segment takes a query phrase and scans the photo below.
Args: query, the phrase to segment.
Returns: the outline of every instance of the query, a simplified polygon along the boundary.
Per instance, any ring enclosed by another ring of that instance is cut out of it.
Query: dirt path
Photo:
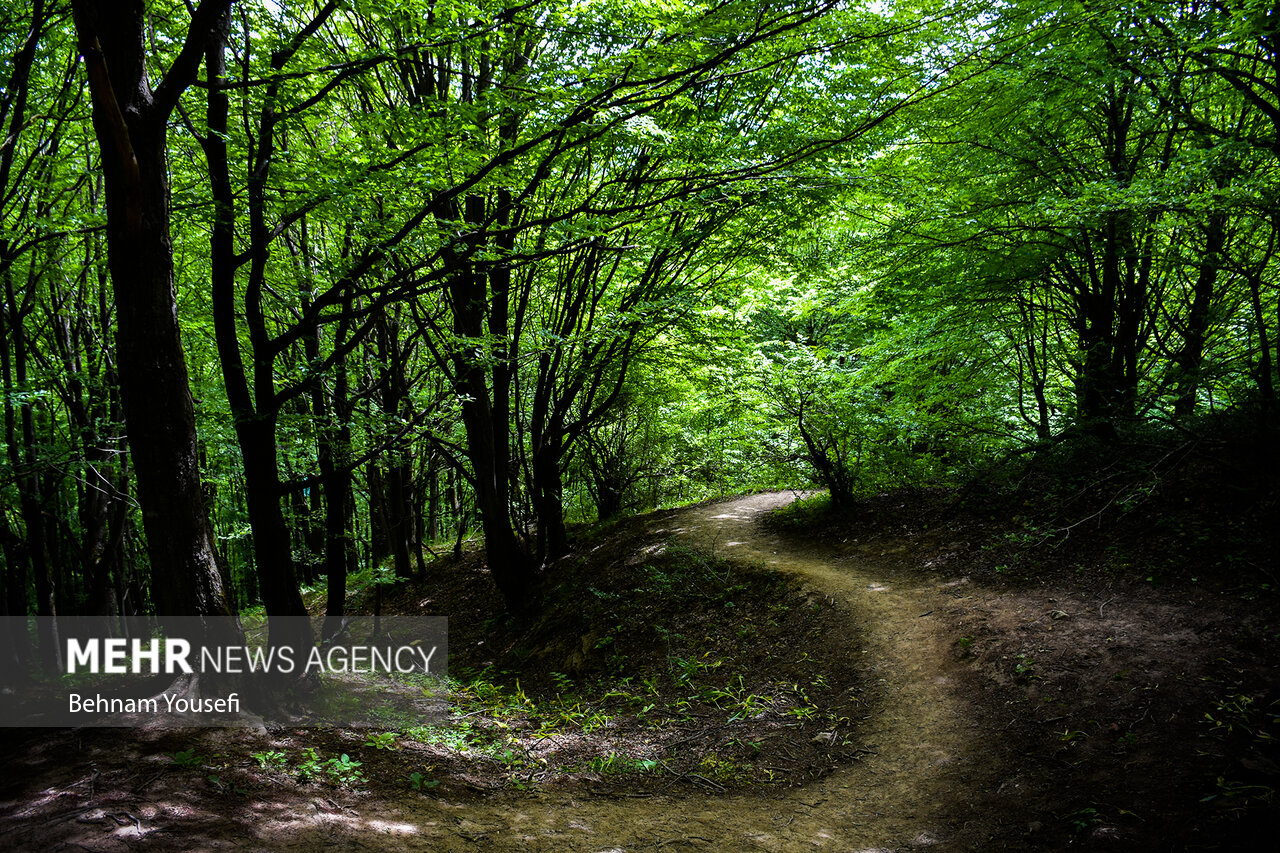
[[[790,494],[765,494],[698,507],[667,517],[665,531],[718,554],[754,561],[800,576],[809,590],[846,607],[866,644],[847,653],[857,657],[871,687],[860,737],[862,759],[821,780],[798,788],[724,795],[623,798],[549,793],[526,795],[507,793],[477,801],[457,802],[410,793],[389,800],[346,791],[310,798],[286,793],[248,803],[229,800],[192,813],[189,800],[150,789],[132,809],[81,810],[76,816],[44,813],[67,831],[57,831],[57,849],[309,850],[556,851],[796,851],[803,850],[884,851],[932,847],[951,850],[966,793],[992,779],[995,771],[980,749],[982,735],[959,690],[956,657],[931,614],[941,595],[938,585],[884,574],[853,560],[789,549],[758,525],[760,515],[791,500]],[[32,836],[0,830],[0,846],[19,847]],[[39,849],[49,849],[50,836],[40,832]]]
[[[687,850],[741,851],[880,851],[945,846],[954,833],[955,800],[992,773],[977,747],[978,733],[954,682],[954,655],[929,614],[939,594],[937,588],[883,576],[868,567],[788,549],[758,526],[758,516],[791,500],[790,494],[764,494],[690,509],[667,521],[666,531],[719,554],[759,562],[802,577],[812,590],[847,606],[867,644],[847,651],[863,660],[877,694],[862,736],[864,760],[802,788],[721,796],[618,799],[549,794],[461,804],[406,795],[403,800],[359,803],[318,815],[262,815],[286,832],[263,826],[257,842],[285,848],[366,849],[392,844],[401,850],[592,851],[596,853]]]
[[[933,612],[947,600],[942,582],[880,572],[854,559],[787,548],[758,524],[761,515],[791,500],[790,494],[764,494],[685,510],[657,524],[697,546],[801,576],[808,590],[846,607],[865,646],[847,649],[868,677],[867,718],[860,725],[861,760],[811,784],[788,790],[762,789],[740,794],[631,798],[594,797],[589,794],[503,794],[463,803],[407,792],[391,799],[353,792],[302,794],[281,791],[256,800],[205,798],[205,802],[141,776],[134,797],[100,809],[62,809],[51,802],[27,804],[26,813],[46,828],[33,834],[19,813],[0,823],[0,848],[20,849],[527,850],[609,853],[637,850],[859,850],[956,849],[956,833],[965,822],[965,796],[997,781],[998,765],[983,746],[982,716],[965,706],[956,654]],[[84,782],[65,780],[59,803],[86,803],[67,794]]]
[[[543,795],[536,798],[454,806],[415,799],[333,820],[341,827],[381,827],[397,834],[401,849],[472,850],[481,838],[485,850],[560,851],[788,851],[811,850],[872,851],[944,846],[953,833],[954,800],[990,772],[976,747],[975,732],[952,675],[954,656],[928,614],[938,594],[936,588],[907,584],[844,560],[837,566],[822,556],[795,552],[758,528],[758,516],[791,500],[790,494],[765,494],[693,508],[669,520],[667,530],[720,555],[762,562],[776,569],[801,576],[812,590],[847,605],[867,644],[847,651],[861,658],[878,689],[861,741],[868,751],[862,761],[805,787],[728,796],[616,799]]]

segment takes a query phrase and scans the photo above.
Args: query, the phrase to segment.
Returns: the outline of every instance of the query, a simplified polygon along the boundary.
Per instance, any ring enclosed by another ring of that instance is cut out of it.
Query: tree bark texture
[[[72,8],[93,96],[93,124],[101,151],[106,193],[108,260],[117,311],[116,347],[121,397],[151,565],[153,598],[160,615],[232,615],[233,610],[217,560],[200,481],[194,407],[179,330],[173,272],[166,142],[167,122],[179,92],[193,81],[196,67],[185,48],[158,89],[152,92],[146,72],[144,41],[145,5],[139,0],[107,2],[75,1]],[[218,6],[225,8],[230,0],[201,4],[193,14],[189,43],[197,45],[196,62],[211,31]]]

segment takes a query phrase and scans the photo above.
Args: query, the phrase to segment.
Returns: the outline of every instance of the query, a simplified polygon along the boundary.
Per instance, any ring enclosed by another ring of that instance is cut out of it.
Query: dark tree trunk
[[[389,533],[388,505],[382,468],[375,462],[370,462],[365,468],[365,477],[368,494],[368,512],[370,528],[369,542],[370,558],[374,564],[381,564],[383,560],[391,554],[391,549]]]
[[[456,467],[450,466],[447,471],[446,500],[450,510],[450,518],[454,526],[454,537],[455,541],[452,553],[455,558],[460,557],[462,543],[467,527],[467,516],[463,511],[460,478],[460,473]]]
[[[199,477],[194,408],[178,326],[169,223],[169,187],[166,157],[167,122],[181,92],[194,80],[200,55],[229,1],[201,3],[194,13],[188,44],[154,93],[148,83],[144,43],[145,9],[141,0],[108,3],[74,0],[73,10],[93,96],[93,122],[101,152],[106,194],[108,257],[117,310],[117,357],[121,396],[151,564],[152,593],[159,615],[234,615],[216,556]]]
[[[349,533],[352,521],[351,475],[345,466],[334,467],[331,453],[327,453],[321,471],[325,478],[325,545],[324,568],[327,580],[325,620],[322,633],[325,638],[335,636],[345,620],[345,599],[347,576],[354,559]]]
[[[1266,312],[1261,298],[1262,284],[1260,272],[1250,272],[1248,276],[1251,302],[1259,339],[1259,360],[1256,379],[1260,401],[1261,413],[1264,425],[1270,424],[1270,417],[1276,409],[1276,396],[1273,378],[1273,362],[1269,339]],[[1279,321],[1276,328],[1280,328]]]
[[[306,549],[314,566],[322,565],[323,561],[324,542],[323,503],[323,486],[316,486],[308,491],[306,497],[306,532],[305,543]],[[309,574],[309,582],[314,582],[314,569]]]
[[[1138,219],[1129,211],[1106,212],[1097,228],[1084,228],[1077,241],[1081,268],[1067,271],[1075,301],[1077,334],[1082,354],[1076,369],[1077,419],[1086,430],[1105,438],[1114,436],[1117,424],[1134,416],[1137,407],[1138,361],[1143,345],[1148,312],[1153,233],[1149,226],[1142,237]],[[1123,188],[1132,181],[1134,155],[1130,149],[1133,115],[1134,82],[1125,80],[1110,88],[1099,110],[1105,126],[1102,138],[1102,158],[1111,180]]]
[[[516,613],[526,610],[530,604],[533,579],[532,567],[528,557],[520,546],[511,525],[508,502],[508,479],[505,471],[500,471],[496,463],[494,423],[481,367],[473,366],[465,369],[468,375],[462,384],[463,392],[471,397],[462,404],[462,415],[475,482],[476,507],[479,513],[484,537],[488,566],[509,610]]]
[[[803,405],[799,405],[794,412],[798,429],[806,447],[806,458],[814,469],[819,482],[828,489],[832,503],[837,506],[849,506],[853,501],[853,473],[842,464],[838,451],[836,460],[831,458],[832,442],[827,442],[806,425]]]
[[[425,478],[414,482],[411,490],[413,518],[411,550],[415,559],[416,570],[419,577],[425,577],[427,569],[424,553],[427,549],[428,539],[426,535],[426,495],[427,485]]]
[[[565,555],[569,550],[567,531],[564,523],[563,492],[560,464],[564,454],[562,433],[553,427],[535,437],[532,465],[533,469],[533,495],[538,528],[538,560],[545,563]]]
[[[40,474],[35,431],[35,412],[32,402],[25,395],[19,408],[20,436],[13,406],[14,390],[27,391],[28,347],[24,318],[29,310],[36,280],[35,263],[31,264],[21,306],[15,293],[12,265],[18,257],[7,235],[0,235],[0,268],[4,281],[4,317],[0,319],[0,346],[3,350],[5,405],[5,437],[9,461],[18,493],[19,509],[25,530],[22,545],[16,549],[19,563],[28,565],[35,586],[37,614],[46,618],[39,621],[40,666],[47,675],[54,675],[62,669],[56,621],[58,590],[54,581],[46,516],[49,492]],[[14,55],[0,113],[0,132],[8,137],[0,148],[0,192],[8,192],[17,140],[24,130],[30,79],[39,33],[47,23],[44,3],[37,1],[32,7],[30,29]]]
[[[245,472],[245,492],[249,522],[253,532],[255,559],[259,568],[259,589],[268,615],[270,642],[273,646],[290,646],[296,650],[307,648],[313,639],[302,618],[308,615],[298,587],[291,551],[291,536],[282,511],[281,500],[283,492],[278,474],[275,416],[260,416],[240,420],[235,427],[243,457]]]
[[[413,574],[410,551],[410,541],[414,523],[408,462],[403,457],[403,452],[393,448],[390,452],[392,464],[386,469],[387,502],[388,506],[388,535],[393,559],[394,573],[397,578],[410,578]]]
[[[386,468],[371,464],[371,473],[376,472],[380,487],[378,514],[385,549],[383,553],[392,556],[396,578],[408,578],[413,574],[410,562],[410,542],[414,521],[413,514],[410,465],[402,439],[395,439],[386,452]],[[408,412],[409,402],[406,373],[409,354],[399,339],[399,325],[385,308],[378,315],[376,341],[382,376],[382,409],[391,422]],[[371,482],[371,503],[374,489]]]
[[[1029,293],[1018,292],[1016,299],[1022,326],[1021,336],[1016,345],[1019,351],[1019,376],[1020,382],[1019,405],[1024,420],[1033,423],[1038,441],[1047,442],[1051,436],[1050,413],[1046,392],[1047,372],[1046,364],[1048,311],[1047,303],[1044,311],[1038,311],[1035,299],[1037,285],[1033,284]],[[1023,394],[1021,390],[1028,379],[1036,407],[1036,415],[1034,420],[1026,414]]]
[[[440,463],[440,455],[434,451],[429,454],[426,475],[428,496],[424,535],[426,542],[433,543],[439,538],[441,498],[439,471]]]
[[[467,455],[472,464],[476,505],[480,516],[489,568],[508,609],[513,612],[524,612],[531,604],[534,577],[533,564],[521,547],[511,524],[508,420],[499,420],[499,413],[509,418],[509,401],[503,400],[495,411],[483,361],[476,349],[484,347],[485,332],[485,309],[488,304],[487,277],[469,260],[458,262],[455,257],[455,270],[449,281],[449,295],[454,318],[454,333],[467,344],[455,354],[453,366],[455,388],[463,399],[461,414],[467,441]],[[466,217],[468,222],[479,224],[484,218],[484,199],[473,196],[466,200]]]
[[[324,570],[327,577],[326,613],[322,633],[323,638],[333,637],[340,631],[345,621],[345,597],[348,572],[354,568],[355,556],[350,534],[353,520],[352,476],[347,456],[350,439],[348,384],[345,362],[340,362],[336,372],[332,406],[327,405],[322,385],[318,383],[313,393],[313,407],[324,426],[321,431],[318,458],[325,500],[324,517]]]
[[[76,324],[65,318],[58,328],[58,343],[68,378],[64,396],[69,421],[77,433],[79,461],[86,470],[95,472],[96,481],[82,488],[77,502],[83,539],[78,552],[85,585],[84,614],[101,617],[106,635],[116,627],[121,605],[117,591],[125,569],[124,536],[128,520],[129,478],[126,455],[119,453],[124,441],[113,426],[121,422],[117,381],[113,370],[114,355],[108,347],[95,353],[111,326],[111,313],[107,296],[108,283],[105,273],[99,273],[95,288],[89,282],[90,271],[96,268],[97,240],[86,244],[85,268],[80,277],[79,292],[97,293],[92,305],[78,301]],[[87,385],[78,378],[96,364],[96,377]]]
[[[1209,330],[1211,309],[1216,295],[1222,253],[1226,240],[1226,215],[1214,212],[1209,218],[1205,232],[1205,245],[1193,291],[1192,302],[1182,330],[1183,344],[1174,359],[1178,372],[1178,384],[1174,410],[1175,417],[1184,421],[1194,413],[1201,377],[1205,345]]]
[[[266,252],[260,181],[265,179],[265,165],[272,151],[269,133],[259,140],[257,182],[250,190],[250,270],[245,299],[245,314],[253,347],[253,388],[250,392],[240,348],[235,299],[235,271],[239,263],[234,250],[235,215],[225,138],[229,108],[226,92],[210,87],[207,105],[209,132],[202,141],[209,169],[215,215],[211,238],[212,296],[215,338],[224,382],[244,465],[245,493],[261,598],[268,614],[269,644],[301,650],[312,644],[311,632],[304,618],[308,614],[298,588],[289,532],[281,505],[284,494],[280,480],[275,431],[281,405],[274,395],[274,351],[269,347],[261,313],[261,291],[265,274]],[[226,5],[211,28],[204,54],[209,79],[225,79],[223,48],[229,23]]]
[[[0,590],[0,595],[3,599],[3,615],[13,617],[27,617],[26,588],[26,566],[18,536],[10,529],[7,515],[0,513],[0,551],[4,558],[3,586]],[[26,627],[26,619],[4,619],[5,632],[0,632],[0,687],[13,686],[28,679],[27,666],[30,659],[30,637]]]
[[[296,561],[298,577],[303,585],[309,585],[314,581],[315,569],[312,554],[319,553],[318,548],[314,553],[311,549],[312,536],[308,500],[308,496],[301,490],[295,490],[288,495],[290,512],[286,525],[291,532],[291,550],[302,557]]]

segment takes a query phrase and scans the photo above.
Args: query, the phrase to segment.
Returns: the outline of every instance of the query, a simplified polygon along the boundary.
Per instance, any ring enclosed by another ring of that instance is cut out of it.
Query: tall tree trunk
[[[413,573],[410,561],[410,540],[414,522],[412,501],[410,464],[402,440],[396,439],[385,452],[386,466],[382,467],[376,463],[370,466],[381,486],[378,516],[387,553],[393,558],[394,571],[396,578],[410,578]],[[399,416],[407,414],[409,404],[406,371],[409,354],[398,338],[399,325],[384,307],[378,314],[375,338],[381,369],[383,411],[392,425]],[[371,518],[375,516],[371,504]]]
[[[1186,420],[1194,413],[1197,395],[1200,385],[1206,339],[1208,335],[1211,308],[1216,294],[1222,253],[1226,240],[1226,214],[1216,213],[1210,215],[1206,225],[1204,250],[1199,265],[1199,270],[1193,290],[1192,302],[1182,330],[1183,345],[1173,358],[1179,375],[1173,415],[1180,420]]]
[[[391,554],[390,527],[387,491],[381,466],[375,461],[370,461],[365,468],[365,477],[368,495],[367,506],[370,526],[369,545],[371,563],[379,564]]]
[[[530,607],[534,579],[533,564],[521,547],[511,523],[508,421],[498,420],[487,382],[484,360],[476,350],[485,346],[485,309],[488,304],[487,277],[469,258],[460,261],[454,258],[455,271],[449,280],[449,295],[454,318],[454,333],[467,344],[455,354],[453,368],[455,388],[463,399],[461,414],[467,441],[467,455],[472,464],[476,504],[482,526],[489,569],[509,611],[522,612]],[[484,220],[484,200],[472,195],[466,201],[466,219],[477,226]],[[510,412],[505,399],[497,411]]]
[[[193,13],[186,45],[155,92],[149,84],[144,43],[145,9],[141,0],[74,0],[72,5],[93,99],[93,123],[101,152],[106,194],[108,258],[117,310],[117,355],[121,397],[151,565],[151,589],[158,613],[164,616],[232,616],[234,612],[219,567],[200,482],[194,408],[178,325],[169,216],[169,181],[166,162],[167,122],[180,94],[194,79],[201,53],[228,1],[202,3]],[[207,641],[238,642],[239,631],[229,620],[223,623],[234,636],[206,634]]]
[[[283,488],[279,478],[279,463],[276,444],[276,419],[274,411],[263,415],[260,411],[256,417],[241,417],[236,424],[236,432],[245,468],[245,494],[250,526],[253,532],[255,560],[258,566],[259,590],[268,615],[269,641],[272,646],[288,646],[296,650],[308,648],[313,638],[305,619],[307,612],[299,590],[292,557],[291,538],[282,509]]]
[[[250,391],[240,350],[235,299],[235,270],[239,264],[234,249],[235,214],[225,139],[229,108],[225,91],[215,87],[209,90],[207,105],[209,133],[203,141],[216,213],[211,238],[211,267],[214,328],[219,360],[244,464],[245,493],[261,596],[268,615],[270,645],[306,649],[312,641],[305,605],[299,592],[292,554],[291,538],[281,505],[283,496],[275,436],[280,407],[275,395],[273,368],[274,351],[268,345],[262,321],[260,299],[265,274],[266,244],[260,184],[272,151],[269,133],[259,142],[257,180],[250,192],[250,267],[245,310],[253,352],[253,387]],[[210,80],[225,80],[224,44],[229,21],[226,6],[212,25],[203,53]]]
[[[533,471],[535,512],[538,526],[538,557],[540,562],[551,561],[567,554],[569,550],[567,531],[565,526],[562,494],[563,487],[560,469],[560,461],[563,455],[563,435],[555,431],[544,435],[533,453],[532,467]]]
[[[512,530],[508,501],[509,480],[505,471],[500,471],[497,465],[495,426],[482,367],[473,365],[465,368],[462,390],[469,397],[462,405],[462,418],[467,439],[468,456],[472,463],[475,482],[476,506],[479,513],[484,537],[488,567],[509,611],[520,612],[529,608],[533,582],[532,566]]]
[[[426,475],[428,496],[424,536],[427,542],[434,543],[439,537],[441,498],[439,470],[440,466],[440,454],[433,450],[429,452]]]
[[[1251,303],[1259,339],[1259,360],[1256,379],[1264,425],[1269,423],[1269,418],[1276,406],[1276,395],[1272,376],[1273,364],[1268,332],[1266,313],[1261,297],[1262,283],[1260,271],[1248,273]]]

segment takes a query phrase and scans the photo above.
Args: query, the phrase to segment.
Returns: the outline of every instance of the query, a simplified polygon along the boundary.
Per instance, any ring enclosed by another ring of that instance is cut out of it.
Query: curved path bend
[[[694,546],[799,576],[808,591],[833,599],[853,621],[849,635],[859,639],[846,651],[865,675],[868,718],[860,724],[861,759],[817,781],[792,789],[754,789],[735,794],[625,797],[549,792],[528,795],[504,794],[480,801],[456,802],[409,792],[389,798],[345,794],[268,797],[249,802],[213,796],[198,815],[184,799],[152,800],[146,826],[130,811],[111,813],[80,808],[49,815],[59,801],[27,803],[28,814],[42,813],[41,826],[17,827],[7,840],[0,820],[0,846],[21,849],[78,849],[106,853],[137,850],[230,851],[520,851],[524,853],[638,853],[642,851],[837,851],[841,853],[967,849],[966,832],[982,842],[982,817],[968,812],[975,794],[993,786],[1001,764],[981,746],[990,726],[966,702],[951,638],[932,612],[949,601],[940,579],[872,566],[827,549],[785,542],[759,524],[763,514],[794,499],[789,492],[739,498],[682,510],[655,521],[653,533],[680,536]]]
[[[669,532],[718,555],[754,561],[800,577],[808,587],[840,603],[855,621],[862,647],[847,650],[861,659],[874,695],[870,719],[863,723],[861,742],[869,751],[861,760],[803,787],[733,794],[614,798],[549,793],[518,800],[453,804],[418,797],[332,818],[329,843],[338,849],[346,837],[363,849],[386,846],[404,850],[589,851],[596,853],[630,853],[634,851],[791,851],[828,850],[852,853],[886,853],[891,850],[946,849],[965,820],[964,801],[991,775],[980,746],[981,733],[959,690],[953,643],[930,613],[941,592],[936,582],[880,572],[845,556],[801,550],[761,529],[760,516],[794,499],[792,493],[767,493],[690,508],[664,519],[655,532]]]

